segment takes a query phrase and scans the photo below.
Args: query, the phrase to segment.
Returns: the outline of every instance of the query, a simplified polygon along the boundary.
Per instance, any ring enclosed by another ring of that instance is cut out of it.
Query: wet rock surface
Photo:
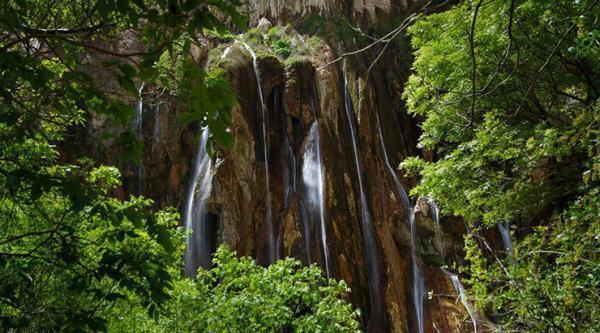
[[[373,310],[380,308],[370,303],[365,257],[364,233],[361,227],[361,199],[353,153],[351,132],[345,115],[343,77],[347,76],[353,110],[352,119],[356,133],[366,202],[373,228],[382,304],[376,325],[371,327],[371,332],[416,332],[415,311],[412,306],[411,237],[406,210],[387,171],[374,114],[378,113],[389,162],[395,168],[406,157],[423,153],[417,147],[418,121],[405,112],[401,98],[402,88],[408,76],[411,58],[406,40],[400,37],[373,66],[381,47],[335,62],[341,49],[353,47],[345,41],[320,35],[308,53],[292,61],[269,52],[268,45],[260,45],[257,61],[265,103],[265,126],[267,134],[267,160],[263,158],[261,106],[251,56],[239,43],[228,42],[229,50],[223,60],[211,62],[223,68],[238,98],[239,106],[234,109],[231,130],[235,142],[230,150],[215,152],[215,172],[212,193],[206,208],[217,225],[215,239],[244,255],[254,256],[260,263],[267,264],[266,191],[270,193],[277,251],[279,257],[290,256],[325,267],[324,245],[328,250],[332,278],[345,279],[352,290],[351,301],[361,309],[364,327]],[[117,131],[102,119],[91,119],[87,128],[66,151],[84,149],[105,163],[119,165],[123,171],[124,185],[119,196],[142,194],[155,200],[157,207],[172,205],[180,209],[189,183],[200,130],[197,124],[183,125],[177,118],[186,108],[167,92],[150,86],[143,91],[145,103],[142,126],[142,137],[145,147],[142,161],[144,169],[141,178],[136,166],[121,159],[118,145],[114,142],[96,140],[105,131]],[[434,220],[431,206],[422,198],[415,204],[416,248],[426,288],[434,297],[424,300],[425,332],[472,332],[468,316],[448,275],[440,267],[447,263],[462,260],[462,236],[465,232],[463,224],[455,219]],[[310,13],[331,17],[337,13],[361,22],[386,20],[396,14],[406,15],[419,3],[411,1],[354,1],[351,6],[333,1],[255,0],[248,4],[255,14],[250,17],[256,23],[264,16],[274,23],[282,23]],[[321,228],[314,220],[307,219],[301,175],[309,132],[315,120],[318,125],[324,177],[324,215],[327,244],[322,243]],[[394,170],[407,192],[417,180],[404,177],[401,171]],[[264,19],[259,27],[264,34],[272,24]],[[265,163],[268,163],[270,186],[265,188]],[[198,58],[206,58],[206,50],[199,50]],[[207,44],[207,49],[219,46],[212,42]]]

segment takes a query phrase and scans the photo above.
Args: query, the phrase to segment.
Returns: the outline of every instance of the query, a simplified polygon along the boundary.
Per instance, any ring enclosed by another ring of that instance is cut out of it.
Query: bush
[[[305,332],[359,332],[359,325],[356,320],[359,314],[344,299],[350,291],[345,283],[325,279],[318,266],[302,267],[298,260],[289,258],[280,261],[266,268],[256,265],[255,261],[247,257],[237,258],[235,254],[221,246],[214,256],[214,268],[207,270],[200,270],[194,279],[182,279],[176,282],[171,294],[171,298],[164,306],[157,319],[148,319],[142,323],[144,308],[140,305],[132,309],[129,302],[122,302],[114,311],[124,317],[112,322],[111,330],[116,331],[129,332],[134,328],[143,327],[147,330],[161,332],[275,332],[282,331]]]

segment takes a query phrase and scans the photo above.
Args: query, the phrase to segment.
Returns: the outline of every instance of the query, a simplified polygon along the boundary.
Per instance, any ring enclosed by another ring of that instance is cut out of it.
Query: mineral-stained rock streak
[[[380,279],[377,255],[377,247],[371,218],[364,189],[357,137],[352,120],[352,103],[346,75],[344,72],[344,107],[350,129],[353,149],[355,166],[359,185],[361,212],[361,226],[363,237],[364,254],[367,277],[367,281],[369,296],[370,310],[367,328],[367,332],[377,332],[382,319],[384,315],[382,307],[381,291],[379,283]]]
[[[416,230],[414,214],[414,209],[410,206],[410,201],[406,192],[399,180],[397,175],[391,165],[388,158],[378,113],[375,112],[377,130],[379,135],[381,148],[383,153],[384,162],[392,180],[393,180],[394,186],[403,203],[410,226],[411,238],[411,252],[413,279],[413,304],[417,321],[418,333],[424,333],[424,322],[423,299],[425,290],[424,279],[421,271],[418,265],[417,259],[416,242]]]
[[[266,114],[264,98],[262,88],[262,83],[257,63],[257,57],[255,53],[249,45],[245,43],[242,44],[251,55],[253,59],[253,68],[257,84],[257,86],[261,107],[262,129],[262,143],[265,174],[266,211],[265,218],[265,222],[267,233],[267,250],[269,263],[274,263],[278,258],[276,243],[276,233],[272,219],[272,200],[270,190],[268,154],[267,149],[268,145],[266,125]]]

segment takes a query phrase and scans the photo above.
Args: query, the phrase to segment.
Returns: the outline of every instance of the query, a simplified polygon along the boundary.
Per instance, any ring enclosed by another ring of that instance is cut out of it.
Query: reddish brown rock
[[[418,121],[406,113],[401,98],[402,88],[408,76],[411,58],[407,41],[401,38],[372,66],[381,49],[377,48],[332,64],[340,48],[353,46],[329,37],[312,47],[310,55],[286,64],[276,56],[259,53],[258,62],[266,108],[267,161],[263,158],[261,107],[251,57],[239,43],[231,45],[227,57],[219,61],[238,97],[239,106],[234,109],[231,130],[234,141],[232,149],[215,153],[216,175],[207,210],[218,222],[215,238],[243,255],[254,256],[261,264],[266,262],[267,227],[265,223],[267,190],[271,195],[273,221],[279,256],[295,256],[307,263],[309,258],[320,266],[326,267],[319,225],[314,222],[305,229],[302,223],[303,205],[299,190],[286,198],[284,178],[294,169],[297,188],[301,181],[301,172],[307,136],[316,115],[320,131],[322,157],[325,175],[325,221],[332,278],[345,279],[352,290],[351,301],[362,310],[364,325],[371,314],[365,258],[364,237],[361,225],[361,202],[350,131],[344,110],[343,67],[348,79],[354,112],[352,120],[356,129],[365,195],[375,237],[375,258],[383,307],[377,332],[414,332],[415,312],[412,305],[411,238],[406,211],[386,167],[374,116],[377,111],[390,164],[395,168],[405,157],[423,154],[417,147]],[[144,91],[145,109],[142,130],[144,144],[142,194],[154,199],[159,207],[173,205],[180,208],[190,181],[191,168],[197,147],[199,129],[197,124],[182,125],[177,118],[185,109],[176,99],[160,89],[148,86]],[[470,332],[467,311],[459,300],[448,274],[438,268],[445,263],[462,260],[462,236],[465,232],[463,224],[453,219],[434,222],[428,201],[419,200],[415,208],[416,248],[427,289],[434,296],[425,302],[425,332]],[[273,1],[251,1],[250,6],[277,23],[309,13],[346,15],[343,8],[348,9],[350,17],[363,24],[373,17],[380,24],[394,14],[405,13],[420,1],[355,1],[351,9],[332,1],[301,1],[288,8],[282,8],[288,1]],[[137,194],[140,180],[135,166],[119,158],[119,147],[112,141],[98,142],[96,138],[104,131],[117,131],[103,119],[90,119],[86,135],[81,135],[75,149],[91,151],[94,158],[122,167],[125,187],[119,195]],[[397,175],[407,192],[416,182],[396,170]],[[193,56],[203,63],[209,60],[205,49],[196,49]],[[265,188],[265,162],[269,167],[270,188]],[[287,141],[294,157],[291,163],[283,146]]]

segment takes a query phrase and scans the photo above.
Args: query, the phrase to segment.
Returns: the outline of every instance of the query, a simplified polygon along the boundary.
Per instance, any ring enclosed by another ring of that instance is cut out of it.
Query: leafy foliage
[[[268,30],[266,34],[258,28],[248,30],[242,37],[245,42],[252,46],[259,58],[273,56],[279,57],[287,65],[310,56],[312,51],[307,43],[305,43],[304,39],[295,29],[290,23],[284,26],[275,25]]]
[[[143,307],[129,308],[130,303],[123,302],[115,308],[121,315],[125,314],[122,320],[112,322],[111,330],[129,332],[133,327],[141,328],[145,331],[168,332],[198,331],[203,332],[267,332],[282,331],[305,332],[359,332],[359,325],[356,319],[358,314],[343,298],[349,291],[345,283],[326,279],[316,266],[302,268],[299,261],[289,258],[281,260],[267,268],[258,266],[250,257],[236,258],[235,253],[221,247],[216,253],[214,259],[215,267],[210,270],[200,270],[195,279],[185,279],[177,282],[171,293],[171,299],[165,304],[163,313],[159,320],[140,322],[140,313],[144,312]]]
[[[161,55],[156,67],[159,73],[157,78],[158,84],[176,93],[179,98],[186,106],[187,111],[179,119],[186,124],[196,120],[211,130],[212,140],[226,148],[230,148],[233,143],[229,128],[231,124],[231,110],[237,103],[236,96],[225,77],[223,71],[218,68],[214,68],[206,72],[192,59],[180,51],[174,50],[168,50]]]
[[[598,15],[600,11],[597,1],[481,1],[463,3],[443,13],[424,17],[409,29],[415,52],[414,74],[410,78],[404,94],[409,110],[423,118],[420,145],[436,152],[439,159],[433,163],[412,157],[401,165],[405,170],[419,174],[423,180],[413,193],[435,198],[443,213],[460,216],[470,223],[473,230],[493,227],[499,222],[510,222],[515,228],[517,239],[514,257],[505,259],[490,258],[477,248],[472,240],[468,240],[474,287],[481,306],[491,314],[499,314],[507,328],[535,332],[573,332],[598,330],[598,296],[595,290],[599,248],[597,204],[600,168],[599,126],[600,60]]]
[[[62,156],[58,148],[70,128],[84,125],[89,116],[101,114],[113,120],[116,125],[126,127],[132,120],[134,110],[123,102],[123,93],[138,97],[136,82],[153,80],[157,75],[155,63],[166,50],[185,52],[190,46],[174,47],[185,36],[195,36],[207,29],[222,31],[227,27],[215,15],[229,17],[232,22],[245,25],[243,18],[237,11],[237,0],[209,1],[72,1],[59,3],[34,0],[15,1],[9,0],[0,7],[0,83],[0,317],[2,331],[60,331],[105,330],[108,318],[102,314],[119,299],[137,296],[149,312],[155,312],[166,299],[173,280],[177,278],[183,237],[177,230],[178,214],[172,209],[156,212],[151,208],[152,202],[143,198],[117,199],[112,195],[120,184],[119,171],[112,167],[98,166],[80,156]],[[224,133],[229,114],[221,110],[233,104],[230,99],[194,106],[190,112],[212,117],[206,124]],[[221,97],[230,92],[216,74],[206,74],[198,70],[195,74],[206,77],[181,96],[190,99],[218,91]],[[142,146],[130,132],[124,131],[118,138],[133,159],[139,159]],[[136,50],[113,48],[114,40],[134,35],[144,44]],[[89,71],[89,58],[99,59],[97,65],[104,65],[100,73]],[[118,91],[109,93],[100,88],[108,85],[105,80],[114,81]]]
[[[288,58],[292,54],[291,41],[289,37],[285,32],[292,29],[291,26],[287,26],[283,29],[281,29],[277,26],[273,26],[275,27],[270,28],[267,34],[266,39],[270,44],[276,54],[284,58]]]
[[[506,260],[502,266],[486,260],[484,254],[472,239],[467,239],[467,251],[471,266],[473,289],[478,306],[492,313],[504,315],[504,324],[508,327],[516,327],[529,332],[594,332],[598,330],[600,320],[598,308],[600,297],[596,291],[600,281],[600,255],[596,252],[600,245],[600,224],[597,219],[600,214],[600,196],[597,188],[587,195],[574,201],[571,207],[561,214],[555,216],[545,225],[536,226],[534,231],[516,244],[511,260]]]
[[[235,24],[242,28],[246,25],[245,17],[237,12],[238,0],[201,1],[197,0],[167,1],[72,1],[66,6],[58,6],[44,1],[28,0],[24,1],[8,1],[0,10],[0,15],[9,19],[3,20],[0,26],[4,36],[0,44],[0,64],[2,71],[4,111],[14,124],[20,120],[17,114],[26,111],[35,121],[35,115],[59,110],[63,119],[73,120],[74,114],[80,110],[108,115],[119,125],[129,125],[133,116],[132,108],[124,104],[119,96],[110,95],[98,87],[106,86],[106,77],[116,80],[120,88],[119,94],[125,93],[138,97],[136,82],[156,80],[158,68],[154,65],[165,51],[178,56],[189,53],[192,46],[198,46],[197,34],[210,31],[214,33],[227,32],[227,27],[216,15],[227,17]],[[229,103],[213,105],[214,100],[205,98],[217,94],[223,95],[230,92],[223,83],[205,82],[207,77],[215,78],[216,74],[206,75],[198,66],[192,71],[188,62],[192,61],[188,55],[185,68],[188,80],[195,79],[198,83],[178,91],[185,101],[203,99],[211,102],[190,102],[187,107],[193,118],[208,126],[214,125],[212,133],[224,132],[222,122],[229,123],[230,114],[222,108],[231,105],[231,94],[227,99]],[[123,133],[119,139],[128,150],[130,156],[139,161],[141,145],[134,143],[130,133]],[[121,49],[113,46],[117,39],[140,40],[141,46],[130,45]],[[105,67],[99,72],[86,70],[86,62],[90,57]],[[205,117],[220,120],[213,122],[204,121]]]
[[[166,270],[180,261],[178,249],[181,237],[177,235],[178,213],[171,211],[154,213],[149,209],[151,201],[140,198],[123,201],[106,196],[107,190],[118,183],[118,170],[107,167],[93,168],[86,164],[79,166],[48,167],[46,177],[69,177],[73,188],[62,188],[52,184],[42,192],[31,192],[22,189],[13,191],[14,196],[3,195],[0,210],[1,215],[0,270],[1,327],[32,331],[56,331],[85,329],[103,330],[107,321],[97,314],[100,309],[123,297],[125,292],[136,294],[152,309],[166,299],[173,276]]]

